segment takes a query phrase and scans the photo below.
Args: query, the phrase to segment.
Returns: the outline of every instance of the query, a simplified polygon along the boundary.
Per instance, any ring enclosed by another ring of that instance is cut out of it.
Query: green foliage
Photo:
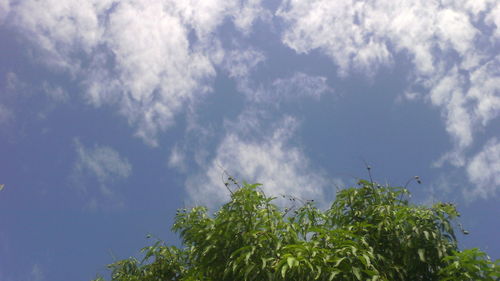
[[[350,188],[339,191],[331,207],[325,211],[318,209],[312,201],[303,202],[296,198],[288,198],[292,201],[301,201],[301,207],[283,210],[271,202],[276,198],[268,197],[259,189],[259,184],[245,184],[231,195],[231,200],[210,216],[205,207],[196,207],[190,210],[179,210],[172,229],[181,235],[184,247],[180,249],[159,242],[143,249],[144,259],[140,262],[134,258],[122,260],[110,265],[112,281],[136,281],[177,280],[187,281],[284,280],[323,280],[327,281],[342,280],[417,280],[476,280],[498,281],[500,269],[499,262],[494,263],[482,252],[476,249],[459,251],[452,223],[459,215],[453,204],[438,203],[431,207],[411,205],[408,200],[409,192],[404,188],[383,186],[361,180],[358,188]]]

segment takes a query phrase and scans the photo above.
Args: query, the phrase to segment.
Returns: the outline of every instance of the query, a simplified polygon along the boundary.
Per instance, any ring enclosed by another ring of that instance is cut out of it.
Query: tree
[[[324,211],[317,208],[313,202],[291,197],[286,197],[300,206],[289,208],[281,208],[272,203],[275,198],[266,196],[257,184],[246,184],[231,193],[231,200],[210,216],[205,207],[178,210],[172,230],[180,234],[184,248],[169,246],[160,241],[143,249],[144,255],[142,261],[132,258],[119,261],[109,265],[112,281],[145,281],[168,280],[198,281],[273,280],[374,280],[437,280],[441,281],[452,280],[500,280],[500,259],[493,263],[484,253],[477,249],[459,250],[453,224],[459,214],[452,203],[437,203],[431,207],[412,205],[409,201],[409,191],[403,187],[381,186],[370,181],[361,180],[358,187],[340,190],[330,208]]]

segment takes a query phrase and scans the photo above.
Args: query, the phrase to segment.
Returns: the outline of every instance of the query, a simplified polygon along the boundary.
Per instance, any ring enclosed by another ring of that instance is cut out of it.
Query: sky
[[[500,3],[496,0],[189,0],[44,0],[0,0],[0,183],[6,186],[0,193],[0,281],[90,280],[98,274],[107,275],[105,264],[139,254],[139,249],[152,242],[147,233],[174,245],[180,245],[178,236],[170,231],[176,209],[204,204],[214,210],[229,198],[223,183],[224,171],[242,181],[263,183],[264,192],[274,195],[286,194],[316,200],[323,209],[335,198],[335,189],[354,185],[359,178],[369,178],[364,163],[370,165],[374,180],[399,187],[418,174],[423,184],[410,183],[414,204],[431,205],[437,201],[454,202],[462,215],[459,221],[471,234],[458,236],[462,248],[480,247],[494,259],[500,258],[500,61]]]

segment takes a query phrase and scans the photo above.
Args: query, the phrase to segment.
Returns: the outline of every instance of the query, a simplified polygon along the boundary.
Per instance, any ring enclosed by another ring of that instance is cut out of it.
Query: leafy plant
[[[183,249],[165,245],[162,241],[143,249],[144,257],[142,261],[132,258],[119,261],[110,265],[112,281],[145,281],[168,280],[196,281],[275,280],[323,280],[327,281],[340,280],[440,280],[476,280],[494,281],[500,278],[500,261],[493,262],[479,249],[459,250],[452,223],[460,215],[453,204],[439,203],[431,207],[413,205],[409,203],[409,191],[402,187],[381,186],[371,181],[360,180],[358,187],[340,190],[330,208],[324,211],[318,209],[312,201],[301,202],[301,207],[283,209],[272,203],[276,198],[266,196],[259,188],[259,184],[244,184],[231,194],[231,200],[210,216],[205,207],[178,210],[172,230],[180,234],[183,244]],[[292,201],[300,199],[289,197]]]

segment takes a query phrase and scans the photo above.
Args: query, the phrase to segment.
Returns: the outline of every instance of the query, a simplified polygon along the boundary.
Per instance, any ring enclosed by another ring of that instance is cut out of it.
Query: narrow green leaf
[[[254,264],[250,264],[252,265],[249,265],[245,271],[244,278],[244,280],[247,280],[248,276],[252,270],[253,270],[255,265]]]
[[[364,265],[368,267],[372,266],[371,265],[370,259],[366,254],[362,254],[362,257],[365,259],[363,260],[367,262],[365,263],[364,261]]]
[[[265,258],[261,258],[262,262],[262,269],[261,267],[262,271],[266,266],[267,260]]]
[[[425,262],[425,250],[423,249],[418,249],[418,253],[420,261]]]
[[[360,280],[361,280],[361,273],[359,268],[357,267],[353,267],[353,272],[357,279]]]
[[[331,272],[328,280],[330,281],[334,279],[332,278],[336,278],[334,277],[340,273],[340,271],[334,271],[332,272]]]
[[[281,274],[283,279],[285,278],[286,272],[288,268],[288,265],[285,264],[281,269]]]
[[[347,258],[343,257],[339,259],[338,259],[334,265],[334,267],[338,267],[341,262],[345,259]]]
[[[317,273],[315,277],[315,279],[318,279],[321,275],[321,273],[322,271],[320,266],[315,267],[317,268]]]

